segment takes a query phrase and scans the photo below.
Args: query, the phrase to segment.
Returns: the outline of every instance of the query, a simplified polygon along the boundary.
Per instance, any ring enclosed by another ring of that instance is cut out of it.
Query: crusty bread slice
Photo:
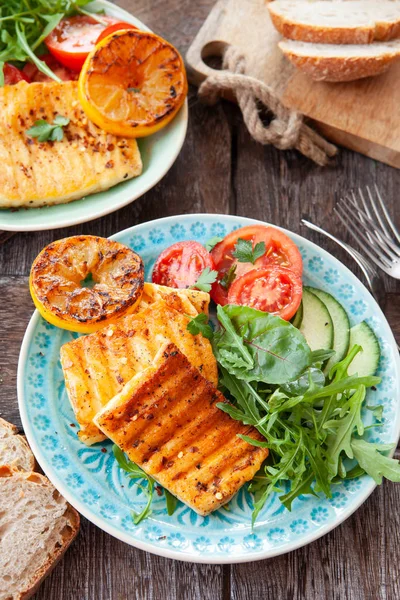
[[[400,37],[400,0],[352,0],[340,1],[276,0],[268,4],[272,21],[277,30],[286,38],[305,42],[339,44],[366,44],[376,41],[387,41]]]
[[[79,527],[79,515],[55,489],[42,474],[14,470],[7,466],[0,466],[0,600],[26,600],[34,594],[43,580],[49,573],[64,553],[77,534]]]
[[[357,45],[344,45],[316,44],[286,40],[279,42],[279,46],[287,58],[297,67],[317,81],[344,82],[351,81],[380,74],[386,71],[400,56],[400,40],[383,43],[375,42],[371,44]]]
[[[18,434],[18,428],[1,418],[0,419],[0,465],[8,465],[13,468],[21,469],[27,471],[32,471],[35,467],[35,459],[24,436]]]

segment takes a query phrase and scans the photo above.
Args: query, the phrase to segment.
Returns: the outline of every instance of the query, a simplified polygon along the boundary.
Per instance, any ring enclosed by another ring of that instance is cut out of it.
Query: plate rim
[[[72,506],[82,515],[101,529],[112,536],[129,545],[156,555],[184,562],[203,564],[238,564],[263,560],[286,554],[309,544],[324,536],[341,524],[357,511],[373,492],[377,486],[371,478],[365,490],[361,492],[356,502],[333,520],[316,531],[305,534],[297,540],[288,544],[283,547],[229,557],[217,557],[210,559],[205,556],[184,555],[174,550],[155,546],[149,542],[133,539],[127,534],[108,524],[106,520],[94,515],[86,505],[67,488],[61,478],[55,473],[49,476],[47,472],[47,464],[45,458],[41,456],[40,446],[36,443],[27,414],[24,393],[24,369],[33,332],[40,318],[39,312],[35,310],[30,319],[24,335],[18,359],[17,378],[17,389],[18,405],[24,432],[38,463],[48,478]],[[188,213],[190,214],[164,217],[140,223],[120,231],[110,236],[111,240],[123,235],[130,235],[142,227],[152,224],[174,222],[190,218],[202,220],[223,219],[227,217],[238,218],[245,224],[257,224],[270,225],[295,238],[299,238],[308,245],[327,256],[343,269],[362,286],[372,302],[376,311],[387,324],[390,335],[390,340],[386,340],[396,349],[395,356],[396,375],[400,375],[400,357],[392,330],[383,312],[364,284],[351,272],[349,268],[327,251],[308,239],[285,228],[280,227],[264,221],[236,215],[201,213]],[[397,426],[394,443],[400,439],[400,407],[399,405],[396,416]],[[396,448],[396,445],[390,455],[392,456]]]
[[[61,220],[55,215],[54,223],[30,224],[23,225],[2,223],[2,212],[8,213],[13,211],[13,208],[0,208],[0,229],[4,231],[17,232],[23,232],[44,231],[51,230],[83,224],[105,216],[114,212],[130,204],[141,197],[156,186],[170,170],[175,162],[181,151],[186,138],[189,119],[188,99],[186,98],[182,107],[169,125],[176,124],[178,134],[173,153],[166,152],[166,162],[164,166],[153,180],[147,184],[139,194],[132,197],[129,193],[124,201],[121,199],[116,205],[111,202],[101,210],[97,210],[94,205],[89,216],[79,216],[71,217],[68,215]],[[139,24],[143,30],[152,31],[140,19],[118,5],[106,0],[94,0],[93,4],[100,5],[119,15],[127,21],[133,22]],[[74,206],[82,200],[96,194],[90,194],[79,199],[70,202],[57,204],[48,206],[51,207],[72,205],[71,213],[73,211]],[[107,193],[117,186],[113,186],[102,192]],[[24,211],[25,207],[20,207],[18,210]],[[49,207],[38,207],[37,210]],[[79,204],[77,207],[79,213]]]

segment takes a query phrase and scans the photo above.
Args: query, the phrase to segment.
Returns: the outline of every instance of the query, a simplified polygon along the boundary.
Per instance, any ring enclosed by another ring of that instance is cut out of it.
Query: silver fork
[[[393,278],[400,279],[400,234],[391,219],[376,185],[375,184],[376,197],[375,199],[369,187],[366,188],[367,192],[366,197],[359,187],[359,200],[354,192],[339,201],[334,210],[342,223],[357,242],[363,251],[380,269]]]
[[[358,252],[353,248],[320,227],[302,218],[302,224],[311,229],[327,237],[332,240],[345,250],[354,260],[360,268],[366,280],[368,287],[380,306],[384,307],[385,301],[385,287],[383,279],[375,267],[371,264]]]

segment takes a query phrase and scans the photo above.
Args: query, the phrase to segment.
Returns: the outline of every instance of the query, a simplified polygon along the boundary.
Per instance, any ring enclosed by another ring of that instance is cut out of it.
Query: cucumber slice
[[[304,288],[302,301],[303,305],[303,316],[302,323],[299,329],[303,334],[312,351],[323,349],[332,349],[333,343],[333,326],[332,319],[326,306],[320,299],[306,288]]]
[[[330,294],[321,290],[311,287],[307,287],[306,289],[318,297],[326,306],[332,319],[334,329],[333,338],[333,348],[336,354],[329,359],[324,369],[325,374],[329,373],[331,367],[342,360],[347,354],[349,349],[350,335],[350,322],[347,313],[341,304]]]
[[[291,324],[295,327],[299,329],[301,325],[303,318],[303,303],[301,302],[299,307],[297,311],[291,321]]]
[[[367,376],[374,375],[378,367],[380,356],[380,348],[378,340],[375,334],[366,322],[364,321],[350,329],[350,349],[356,344],[360,345],[363,349],[356,356],[350,365],[347,374],[352,375],[356,373],[360,376]]]

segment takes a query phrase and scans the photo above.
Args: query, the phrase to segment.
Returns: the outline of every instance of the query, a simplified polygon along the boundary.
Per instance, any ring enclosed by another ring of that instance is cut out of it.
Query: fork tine
[[[390,267],[390,265],[385,257],[385,261],[377,254],[375,248],[371,244],[366,235],[360,232],[358,234],[354,231],[354,227],[351,227],[352,224],[347,221],[349,217],[340,205],[337,205],[334,210],[338,216],[342,223],[358,243],[365,253],[377,266],[385,271]]]
[[[400,234],[393,222],[390,216],[384,203],[378,188],[375,183],[375,189],[380,206],[383,213],[386,219],[388,224],[396,238],[400,244]],[[382,222],[378,215],[376,207],[376,203],[373,199],[369,188],[367,188],[369,193],[370,199],[375,212],[377,215],[380,223],[382,224]],[[383,227],[386,232],[386,229],[383,225]],[[390,233],[389,236],[390,238]]]
[[[381,248],[387,252],[391,259],[396,260],[400,257],[400,248],[393,241],[393,240],[384,233],[378,230],[375,222],[359,207],[358,202],[347,196],[346,198],[350,204],[351,204],[355,207],[359,214],[354,216],[362,226],[366,229],[369,240],[374,244],[378,244]]]

